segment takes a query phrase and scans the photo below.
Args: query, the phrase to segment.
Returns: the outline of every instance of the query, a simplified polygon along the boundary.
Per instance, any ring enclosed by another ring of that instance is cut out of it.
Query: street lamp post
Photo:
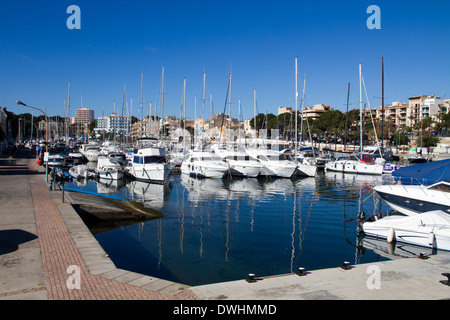
[[[19,105],[25,106],[30,108],[35,109],[43,113],[45,117],[46,121],[46,152],[48,152],[48,140],[49,142],[48,135],[48,118],[45,112],[42,110],[36,107],[30,106],[20,101],[16,101],[16,104]]]
[[[49,133],[48,126],[48,118],[45,112],[39,108],[27,105],[24,103],[20,101],[16,101],[16,104],[19,105],[25,106],[30,108],[35,109],[43,113],[45,117],[46,121],[46,152],[48,155],[48,140],[49,142],[48,135],[48,131]],[[46,170],[45,168],[46,174],[46,180],[48,183],[48,161],[47,159],[46,166]]]

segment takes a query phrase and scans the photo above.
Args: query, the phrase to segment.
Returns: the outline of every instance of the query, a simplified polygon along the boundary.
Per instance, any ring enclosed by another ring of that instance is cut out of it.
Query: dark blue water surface
[[[280,179],[246,179],[200,180],[180,175],[172,176],[170,185],[166,186],[136,182],[115,182],[109,186],[99,182],[91,182],[82,188],[74,181],[70,186],[115,195],[143,203],[147,206],[161,211],[165,217],[98,234],[96,238],[115,264],[119,268],[189,285],[197,285],[243,279],[251,272],[259,276],[277,275],[294,272],[301,266],[309,270],[337,267],[344,261],[356,264],[388,260],[358,240],[356,216],[363,211],[369,216],[375,213],[386,213],[390,210],[372,190],[372,185],[381,183],[382,177],[323,172],[314,178]]]

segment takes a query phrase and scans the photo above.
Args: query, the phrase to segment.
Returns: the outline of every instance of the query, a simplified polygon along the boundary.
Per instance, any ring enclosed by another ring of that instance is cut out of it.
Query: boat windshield
[[[245,161],[256,161],[255,159],[247,155],[240,155],[236,156],[228,156],[225,158],[226,160]]]
[[[201,159],[204,161],[221,161],[223,160],[219,157],[211,156],[203,156]]]
[[[430,190],[442,191],[443,192],[450,193],[450,184],[444,183],[439,183],[434,185],[433,185],[428,188]]]
[[[144,157],[144,164],[157,163],[164,163],[165,159],[165,157],[159,156],[146,156],[148,157]]]
[[[272,155],[268,156],[269,161],[289,161],[293,159],[288,155],[286,154],[281,154],[279,155]]]
[[[289,161],[293,159],[288,155],[284,154],[279,154],[281,155],[269,155],[265,156],[261,155],[258,156],[258,159],[265,161]]]
[[[134,156],[133,163],[140,164],[144,164],[159,163],[163,163],[165,162],[165,158],[161,156],[150,156],[144,157]]]

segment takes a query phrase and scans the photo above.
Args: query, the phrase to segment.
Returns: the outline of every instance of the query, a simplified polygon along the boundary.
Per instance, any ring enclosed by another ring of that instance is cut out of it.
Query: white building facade
[[[118,134],[129,135],[130,128],[129,117],[125,116],[121,116],[116,113],[112,113],[111,115],[99,117],[97,120],[97,126],[94,130],[98,136],[103,132],[108,133],[112,133],[114,132]]]

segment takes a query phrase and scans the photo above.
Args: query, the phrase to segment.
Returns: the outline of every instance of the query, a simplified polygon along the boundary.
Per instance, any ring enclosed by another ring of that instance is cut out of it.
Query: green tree
[[[276,120],[276,116],[270,113],[271,114],[267,114],[267,118],[266,115],[261,113],[256,116],[256,129],[258,130],[263,129],[267,129],[269,130],[274,128],[269,128],[268,124],[274,117]],[[250,125],[252,129],[255,129],[255,117],[250,120]]]
[[[417,146],[421,146],[425,148],[436,147],[439,140],[438,138],[429,133],[425,133],[422,137],[419,136],[416,140],[416,142]]]
[[[405,134],[401,132],[396,132],[390,139],[391,144],[394,145],[398,146],[399,145],[407,145],[410,141],[409,137]]]

